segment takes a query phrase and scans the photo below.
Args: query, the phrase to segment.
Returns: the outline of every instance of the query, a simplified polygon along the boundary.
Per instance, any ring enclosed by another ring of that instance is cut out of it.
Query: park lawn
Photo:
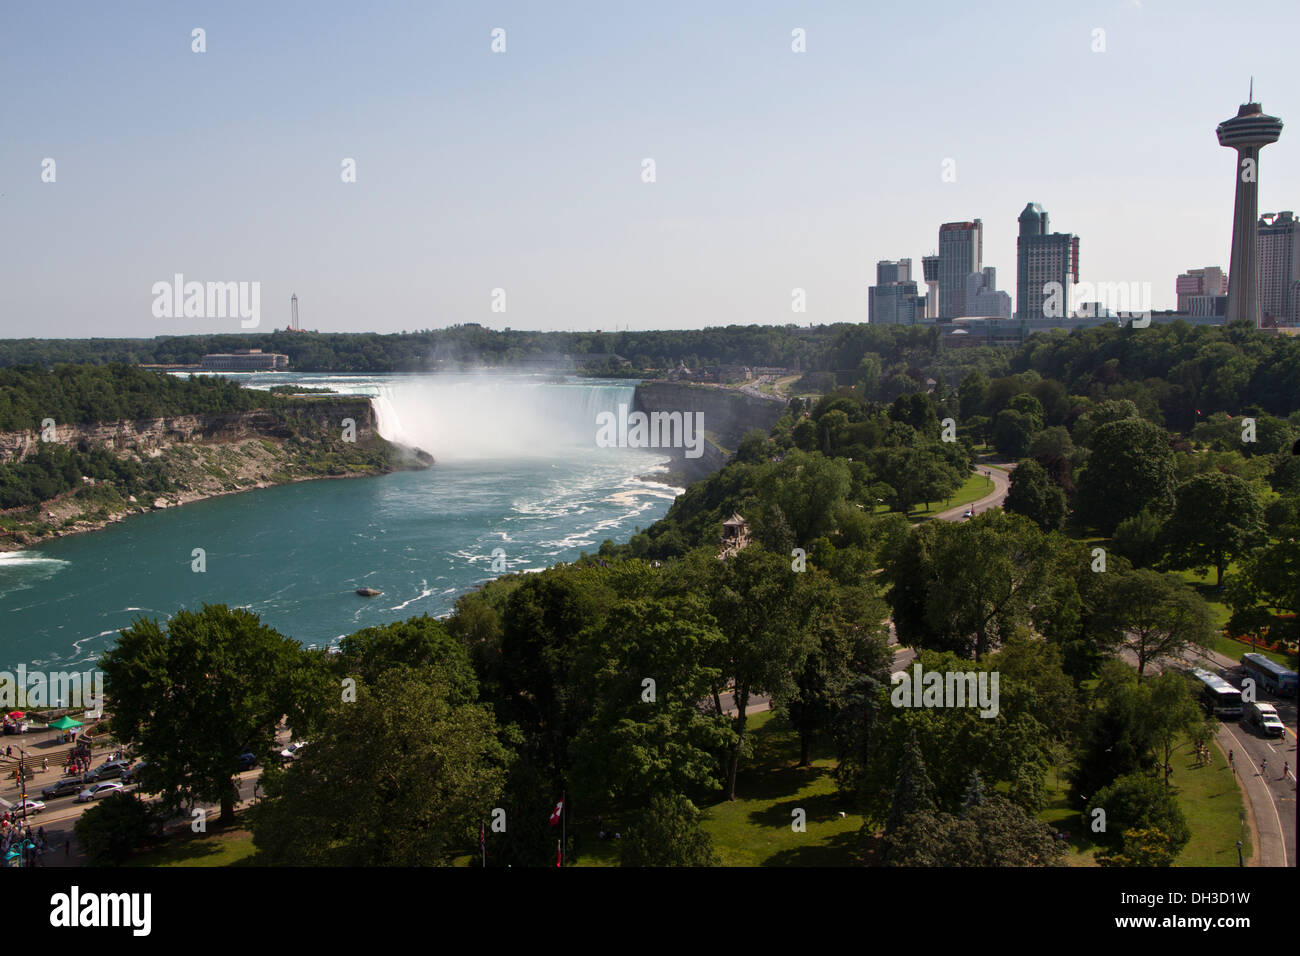
[[[1220,600],[1222,594],[1213,584],[1216,574],[1215,570],[1209,570],[1202,575],[1190,569],[1174,572],[1190,584],[1209,604],[1216,633],[1211,643],[1212,649],[1236,662],[1245,653],[1252,652],[1250,646],[1234,640],[1222,633],[1231,615],[1230,609]],[[1285,654],[1257,648],[1254,653],[1260,653],[1277,663],[1287,667],[1291,666]],[[1236,565],[1231,564],[1225,570],[1225,574]]]
[[[205,834],[184,833],[172,836],[164,845],[133,858],[125,865],[135,867],[201,867],[258,866],[256,858],[258,851],[253,842],[252,832],[237,825],[229,829],[217,829]]]
[[[1251,842],[1245,819],[1245,810],[1240,791],[1226,761],[1226,756],[1215,744],[1213,764],[1197,768],[1191,741],[1184,741],[1178,748],[1173,759],[1174,772],[1170,780],[1192,836],[1173,865],[1182,867],[1237,866],[1236,841],[1241,838],[1245,859],[1251,858]],[[1095,855],[1100,846],[1092,842],[1079,813],[1068,805],[1068,783],[1063,772],[1058,783],[1056,770],[1051,770],[1047,779],[1048,803],[1037,816],[1055,829],[1070,833],[1070,851],[1065,861],[1069,866],[1096,866]]]
[[[713,837],[715,848],[724,866],[853,866],[856,862],[857,834],[863,823],[861,816],[840,803],[832,774],[835,763],[828,744],[814,748],[812,767],[796,768],[799,738],[787,722],[767,712],[750,716],[746,736],[752,735],[753,755],[742,762],[738,776],[735,802],[717,796],[701,803],[705,813],[704,829]],[[806,833],[792,830],[795,808],[806,812]]]
[[[1174,862],[1176,866],[1198,867],[1205,866],[1238,867],[1236,841],[1242,840],[1244,859],[1251,859],[1252,848],[1246,813],[1240,789],[1223,752],[1216,743],[1212,750],[1213,762],[1207,766],[1197,767],[1190,741],[1180,746],[1173,760],[1174,770],[1171,782],[1177,791],[1177,797],[1192,833],[1191,839]]]
[[[1038,818],[1052,827],[1054,831],[1062,831],[1069,834],[1068,849],[1064,864],[1068,866],[1097,866],[1095,855],[1097,848],[1087,837],[1081,813],[1070,806],[1068,801],[1069,785],[1067,776],[1062,768],[1052,768],[1046,777],[1047,802],[1044,808],[1037,814]]]
[[[915,522],[931,519],[938,512],[974,502],[990,494],[994,488],[991,481],[978,472],[972,472],[958,490],[949,499],[919,504],[908,513],[908,520]]]

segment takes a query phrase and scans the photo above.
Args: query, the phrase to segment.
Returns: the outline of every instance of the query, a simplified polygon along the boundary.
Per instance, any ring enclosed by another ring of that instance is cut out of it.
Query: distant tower
[[[298,300],[295,292],[291,297],[291,320],[289,328],[290,331],[302,331],[299,324],[298,305]]]
[[[925,319],[937,319],[939,312],[939,255],[922,256],[923,275],[927,288]]]
[[[1249,102],[1240,106],[1236,116],[1219,124],[1215,130],[1221,146],[1237,149],[1238,155],[1235,176],[1235,198],[1226,322],[1245,318],[1257,327],[1262,324],[1259,297],[1257,245],[1259,154],[1262,147],[1279,140],[1283,125],[1279,118],[1263,114],[1260,103]],[[1250,94],[1253,99],[1253,79]]]

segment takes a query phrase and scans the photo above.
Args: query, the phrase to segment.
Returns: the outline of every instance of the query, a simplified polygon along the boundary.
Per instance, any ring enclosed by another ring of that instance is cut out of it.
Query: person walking
[[[1261,759],[1261,766],[1260,773],[1261,777],[1265,777],[1267,768],[1267,757]]]

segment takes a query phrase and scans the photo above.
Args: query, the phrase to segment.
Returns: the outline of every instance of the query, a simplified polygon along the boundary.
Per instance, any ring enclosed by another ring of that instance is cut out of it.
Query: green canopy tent
[[[83,726],[83,723],[68,716],[64,715],[49,723],[47,727],[62,731]]]

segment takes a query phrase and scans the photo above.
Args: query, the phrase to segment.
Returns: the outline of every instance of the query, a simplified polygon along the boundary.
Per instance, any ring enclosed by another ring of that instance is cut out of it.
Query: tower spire
[[[1253,74],[1250,79],[1250,88],[1248,102],[1254,102],[1253,97]]]

